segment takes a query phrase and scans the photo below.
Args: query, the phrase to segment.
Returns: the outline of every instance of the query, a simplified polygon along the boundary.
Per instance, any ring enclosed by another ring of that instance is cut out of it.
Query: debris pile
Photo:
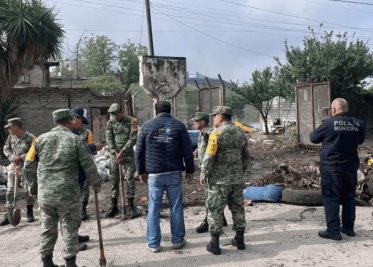
[[[358,178],[356,192],[356,200],[358,205],[368,206],[372,206],[373,204],[373,156],[372,154],[368,154],[363,160],[361,160],[360,168],[358,172]]]
[[[254,185],[261,186],[272,184],[276,184],[283,185],[289,188],[297,188],[320,189],[320,177],[319,164],[317,161],[309,162],[306,166],[303,166],[298,169],[292,167],[285,163],[281,163],[276,166],[270,173],[268,173],[262,178],[256,181]]]

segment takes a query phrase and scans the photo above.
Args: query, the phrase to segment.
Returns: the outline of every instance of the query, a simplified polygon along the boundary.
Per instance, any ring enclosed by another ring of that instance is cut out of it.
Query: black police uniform
[[[341,228],[339,214],[339,206],[342,205],[342,231],[353,232],[354,226],[356,205],[355,200],[355,191],[357,180],[357,170],[359,167],[358,146],[364,142],[365,134],[364,122],[346,113],[341,113],[336,116],[326,120],[316,129],[310,133],[310,138],[311,142],[316,143],[322,142],[322,148],[320,154],[320,160],[321,184],[327,227],[327,232],[333,235],[340,235]]]

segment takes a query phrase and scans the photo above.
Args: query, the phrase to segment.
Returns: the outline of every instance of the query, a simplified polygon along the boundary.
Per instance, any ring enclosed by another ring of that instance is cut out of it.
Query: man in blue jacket
[[[327,119],[316,129],[310,133],[310,138],[311,142],[316,143],[322,142],[322,148],[320,154],[321,187],[322,191],[327,227],[327,229],[318,233],[320,237],[335,240],[342,240],[341,232],[349,236],[355,236],[354,227],[356,209],[355,196],[355,191],[357,180],[357,170],[359,167],[358,146],[364,142],[365,135],[364,123],[360,120],[347,114],[349,106],[344,98],[336,98],[331,105],[331,112],[332,118]],[[339,205],[342,205],[342,228],[340,223],[339,210]]]
[[[160,222],[160,212],[162,205],[163,192],[166,190],[171,214],[170,218],[172,239],[172,249],[176,250],[182,248],[185,244],[185,228],[183,210],[182,187],[182,179],[181,172],[186,170],[186,181],[188,182],[192,179],[194,170],[194,163],[192,145],[185,125],[171,116],[171,106],[169,102],[164,101],[160,101],[155,104],[156,115],[157,116],[144,124],[139,133],[136,146],[136,160],[137,170],[143,183],[148,183],[148,204],[147,227],[147,248],[153,252],[159,252],[161,239]]]

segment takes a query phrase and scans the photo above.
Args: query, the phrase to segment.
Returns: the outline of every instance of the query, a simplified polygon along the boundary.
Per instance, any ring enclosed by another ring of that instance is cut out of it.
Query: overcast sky
[[[276,65],[272,57],[277,56],[284,60],[284,41],[293,46],[301,46],[305,35],[309,34],[309,26],[320,32],[333,30],[337,32],[348,32],[350,38],[364,40],[373,48],[373,11],[373,0],[351,1],[321,0],[150,0],[153,31],[154,49],[156,56],[171,56],[186,57],[188,73],[192,74],[198,72],[214,78],[220,73],[223,79],[237,81],[249,81],[253,70]],[[80,36],[88,37],[98,35],[105,35],[118,44],[126,43],[129,39],[133,42],[148,46],[148,39],[145,9],[145,0],[45,0],[48,6],[54,6],[57,13],[57,17],[64,26],[66,33],[65,43],[66,57],[73,58],[73,54],[67,51],[74,51]]]

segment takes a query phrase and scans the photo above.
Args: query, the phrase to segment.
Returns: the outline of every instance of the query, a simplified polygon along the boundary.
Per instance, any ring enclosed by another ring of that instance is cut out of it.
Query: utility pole
[[[152,33],[151,15],[150,10],[150,0],[145,0],[146,7],[147,19],[148,30],[149,48],[149,52],[148,50],[149,56],[154,56],[153,38]]]

